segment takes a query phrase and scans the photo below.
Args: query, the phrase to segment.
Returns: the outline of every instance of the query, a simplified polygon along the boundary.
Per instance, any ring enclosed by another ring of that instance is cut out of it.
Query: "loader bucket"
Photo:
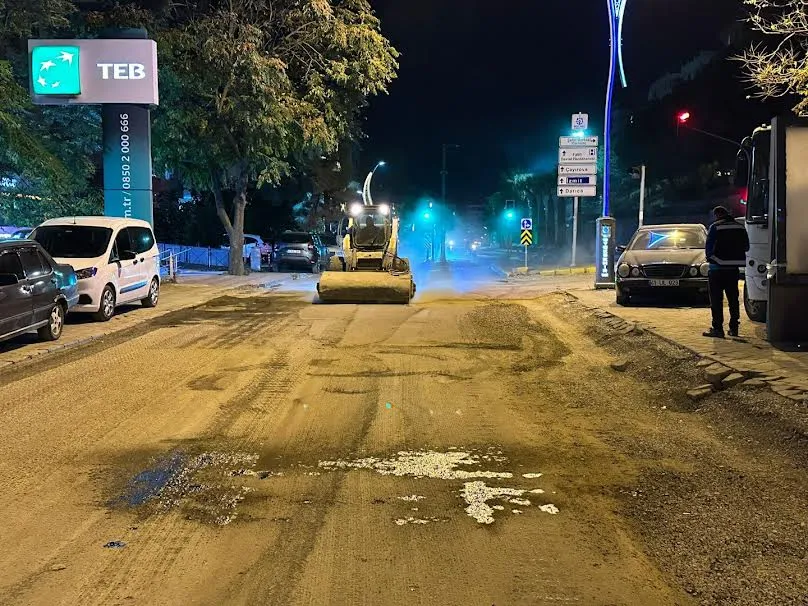
[[[387,272],[357,271],[352,272],[328,271],[321,275],[317,288],[320,300],[325,303],[391,303],[408,304],[413,296],[415,289],[411,273],[392,274]]]

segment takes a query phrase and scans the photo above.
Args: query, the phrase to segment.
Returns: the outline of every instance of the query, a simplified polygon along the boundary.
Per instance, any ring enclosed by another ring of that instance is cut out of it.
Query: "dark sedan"
[[[272,271],[281,271],[287,268],[294,269],[307,269],[314,273],[318,273],[328,262],[328,258],[323,258],[320,246],[316,237],[310,233],[286,231],[279,237],[273,249],[272,258]]]
[[[619,305],[628,305],[634,296],[667,297],[674,293],[681,292],[697,296],[702,299],[708,298],[708,265],[704,251],[707,234],[706,228],[699,224],[645,225],[636,232],[628,246],[618,248],[622,252],[616,266],[616,300]]]
[[[0,341],[37,329],[41,340],[56,340],[61,336],[66,312],[78,301],[78,288],[76,275],[71,265],[58,265],[37,242],[23,240],[8,240],[0,243]]]

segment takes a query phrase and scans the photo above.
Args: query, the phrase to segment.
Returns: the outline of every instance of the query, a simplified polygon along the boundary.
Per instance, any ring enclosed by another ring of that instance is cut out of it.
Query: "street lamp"
[[[741,143],[714,133],[693,127],[688,124],[692,116],[689,111],[681,111],[677,116],[677,136],[680,128],[684,128],[721,141],[732,144],[743,152],[748,162],[750,162],[749,152]]]
[[[372,205],[373,203],[370,189],[371,185],[372,179],[376,171],[381,167],[386,166],[386,161],[379,161],[376,165],[370,172],[367,177],[365,181],[362,193],[363,201],[365,205]]]
[[[627,87],[622,50],[622,33],[624,17],[627,0],[606,0],[608,12],[610,39],[610,64],[606,95],[604,123],[604,163],[602,216],[596,221],[596,257],[597,265],[595,283],[595,288],[614,288],[615,279],[614,270],[614,242],[617,222],[610,215],[610,197],[611,141],[612,107],[618,72],[623,89]]]

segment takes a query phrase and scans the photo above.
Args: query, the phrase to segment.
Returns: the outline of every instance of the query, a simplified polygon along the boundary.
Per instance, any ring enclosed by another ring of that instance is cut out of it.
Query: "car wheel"
[[[106,285],[102,291],[99,310],[93,315],[94,319],[104,322],[108,321],[113,317],[115,310],[115,301],[116,299],[114,290],[111,285]]]
[[[746,283],[744,285],[743,297],[744,307],[747,314],[750,319],[755,322],[766,322],[767,316],[767,301],[756,301],[750,300]]]
[[[65,315],[64,307],[59,302],[52,307],[49,315],[48,324],[38,329],[38,335],[42,340],[49,341],[55,341],[59,339],[63,330]]]
[[[619,288],[616,288],[616,303],[621,306],[630,306],[630,297],[628,294],[624,294]]]
[[[142,306],[148,308],[153,308],[157,306],[159,298],[160,290],[160,285],[159,280],[155,277],[152,281],[149,288],[148,296],[140,301]]]

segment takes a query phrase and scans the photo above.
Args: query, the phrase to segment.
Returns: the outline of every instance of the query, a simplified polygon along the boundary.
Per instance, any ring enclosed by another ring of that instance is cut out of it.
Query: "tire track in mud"
[[[213,349],[230,348],[243,341],[259,339],[264,335],[285,335],[284,339],[260,361],[246,366],[247,370],[257,371],[257,376],[246,386],[226,400],[201,434],[194,441],[194,445],[178,446],[190,455],[202,451],[241,452],[250,453],[258,451],[257,439],[264,425],[260,421],[275,414],[288,399],[291,389],[300,376],[310,349],[294,345],[300,331],[295,331],[292,326],[297,320],[294,316],[284,315],[241,324],[262,328],[251,333],[239,334],[233,339],[215,339],[210,342]],[[181,504],[172,511],[151,515],[140,522],[136,540],[123,565],[113,559],[99,574],[97,583],[88,585],[79,596],[81,603],[105,604],[122,597],[120,590],[137,594],[146,593],[153,578],[147,571],[157,575],[168,572],[202,540],[206,530],[204,523],[194,520],[189,522],[182,513],[189,504]],[[293,349],[295,353],[294,360],[288,360],[288,352]]]

